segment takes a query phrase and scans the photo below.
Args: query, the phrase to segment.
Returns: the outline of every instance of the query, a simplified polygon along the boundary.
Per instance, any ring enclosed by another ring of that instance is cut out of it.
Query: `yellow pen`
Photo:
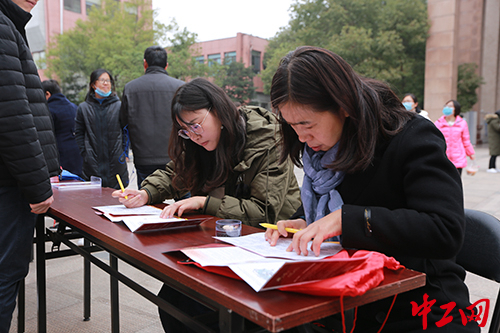
[[[122,193],[125,191],[121,178],[119,174],[116,174],[116,177],[120,186]],[[128,199],[128,196],[125,196],[125,199]]]
[[[260,223],[261,226],[267,228],[273,229],[276,230],[278,229],[277,225],[266,223]],[[291,233],[295,233],[303,229],[285,228],[286,231]],[[323,243],[329,243],[340,244],[340,242],[334,241],[327,241]]]
[[[261,226],[267,228],[273,229],[276,230],[278,229],[277,225],[266,223],[260,223]],[[286,228],[285,229],[286,231],[291,233],[295,233],[301,230],[302,229]]]

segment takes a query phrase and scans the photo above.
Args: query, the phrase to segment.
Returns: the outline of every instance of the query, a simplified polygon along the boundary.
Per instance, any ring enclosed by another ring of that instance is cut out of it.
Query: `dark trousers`
[[[489,169],[495,169],[496,167],[496,161],[497,155],[493,155],[490,157],[489,164]]]
[[[165,164],[159,165],[139,165],[135,164],[135,168],[137,173],[137,182],[138,190],[139,188],[140,190],[142,181],[155,171],[159,169],[165,170]]]
[[[34,229],[36,222],[36,215],[30,212],[30,207],[28,202],[24,198],[17,187],[0,187],[0,333],[8,333],[12,319],[12,315],[16,305],[16,299],[19,288],[20,281],[25,278],[28,273],[32,252]]]

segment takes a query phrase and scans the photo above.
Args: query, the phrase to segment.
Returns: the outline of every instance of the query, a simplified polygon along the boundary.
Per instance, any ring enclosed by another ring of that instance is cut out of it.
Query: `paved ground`
[[[110,332],[109,282],[109,277],[97,267],[92,266],[92,312],[91,321],[82,322],[83,305],[82,296],[83,274],[83,259],[76,257],[64,258],[47,261],[48,333],[89,332]],[[500,218],[500,174],[494,174],[486,173],[489,158],[487,146],[478,146],[476,150],[477,161],[480,168],[476,175],[470,176],[464,173],[462,177],[465,197],[465,207],[484,211]],[[120,313],[121,333],[163,333],[157,314],[157,308],[127,287],[120,285]],[[466,282],[470,290],[472,303],[480,299],[487,298],[491,300],[490,313],[498,293],[499,287],[496,283],[468,273]],[[35,264],[31,263],[30,273],[26,279],[26,332],[37,332]],[[155,293],[159,290],[161,283],[140,272],[120,261],[119,266],[121,271],[131,275],[134,279],[141,282],[145,287]],[[17,314],[16,312],[10,332],[17,332]],[[131,188],[135,185],[135,177],[131,175]],[[297,170],[298,179],[302,179],[301,170]],[[106,256],[102,253],[101,260],[107,260]],[[481,331],[487,332],[488,326]],[[496,165],[500,166],[500,159]]]

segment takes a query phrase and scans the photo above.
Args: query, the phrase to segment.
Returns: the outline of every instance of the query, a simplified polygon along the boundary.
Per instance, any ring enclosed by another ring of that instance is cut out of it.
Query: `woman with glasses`
[[[172,101],[172,119],[173,126],[169,143],[169,154],[172,160],[167,165],[165,170],[158,170],[144,180],[140,190],[127,189],[123,192],[119,191],[112,192],[126,207],[136,207],[148,204],[160,203],[169,198],[182,198],[186,193],[191,192],[191,198],[178,201],[164,209],[160,216],[167,218],[176,215],[181,216],[188,211],[194,211],[219,217],[238,219],[246,224],[256,226],[262,222],[274,223],[281,219],[288,219],[300,206],[300,194],[294,171],[293,165],[288,158],[281,164],[278,146],[279,139],[277,119],[274,114],[262,108],[242,106],[238,109],[222,89],[202,78],[197,78],[185,84],[178,89]],[[183,310],[195,314],[207,312],[206,308],[165,285],[160,292],[160,296],[175,304]],[[174,318],[160,310],[160,316],[166,332],[184,332],[182,325]]]
[[[169,143],[169,153],[171,160],[167,165],[165,170],[158,170],[143,181],[140,190],[129,189],[113,192],[113,196],[118,198],[126,207],[137,207],[147,204],[161,203],[166,199],[181,199],[189,192],[192,196],[165,207],[160,216],[167,218],[192,211],[224,218],[240,219],[245,224],[256,226],[263,222],[275,223],[277,220],[290,217],[300,205],[300,195],[292,163],[288,159],[280,164],[279,159],[277,128],[277,120],[274,114],[262,108],[245,106],[238,109],[221,88],[202,78],[197,78],[185,84],[178,89],[172,101],[172,114],[173,126]]]
[[[292,51],[282,59],[272,81],[271,92],[272,105],[280,117],[283,158],[290,158],[298,165],[303,165],[304,179],[302,186],[302,209],[294,220],[277,221],[278,230],[267,229],[266,236],[271,245],[275,245],[278,238],[288,236],[285,228],[303,229],[294,234],[289,250],[306,254],[311,250],[318,256],[322,241],[338,236],[344,248],[376,251],[393,257],[407,268],[426,273],[426,286],[356,308],[352,331],[357,332],[456,332],[479,332],[478,323],[461,319],[471,315],[468,291],[464,282],[465,270],[454,262],[465,235],[465,224],[462,189],[460,176],[446,156],[446,143],[440,131],[429,121],[404,108],[397,96],[385,83],[357,75],[344,59],[331,51],[320,48],[304,46]],[[330,318],[322,323],[342,332],[341,315],[338,322]],[[312,240],[312,249],[307,244]]]
[[[78,106],[75,125],[75,137],[83,159],[82,175],[85,180],[89,180],[92,175],[102,178],[102,187],[121,188],[115,175],[119,174],[125,186],[128,186],[128,172],[125,157],[125,143],[122,129],[119,122],[119,112],[121,103],[114,90],[114,81],[112,76],[106,69],[97,69],[91,73],[90,78],[89,88],[85,101]]]

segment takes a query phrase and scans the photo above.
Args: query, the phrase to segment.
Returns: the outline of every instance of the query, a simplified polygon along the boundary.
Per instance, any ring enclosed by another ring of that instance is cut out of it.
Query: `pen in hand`
[[[260,223],[261,226],[266,228],[275,229],[273,230],[278,230],[278,229],[277,225],[266,223]],[[292,233],[296,233],[301,230],[299,229],[289,228],[285,228],[286,231]]]
[[[120,186],[122,193],[125,191],[123,184],[121,180],[121,178],[119,174],[116,174],[116,177]],[[125,196],[125,199],[128,199],[128,196]]]

